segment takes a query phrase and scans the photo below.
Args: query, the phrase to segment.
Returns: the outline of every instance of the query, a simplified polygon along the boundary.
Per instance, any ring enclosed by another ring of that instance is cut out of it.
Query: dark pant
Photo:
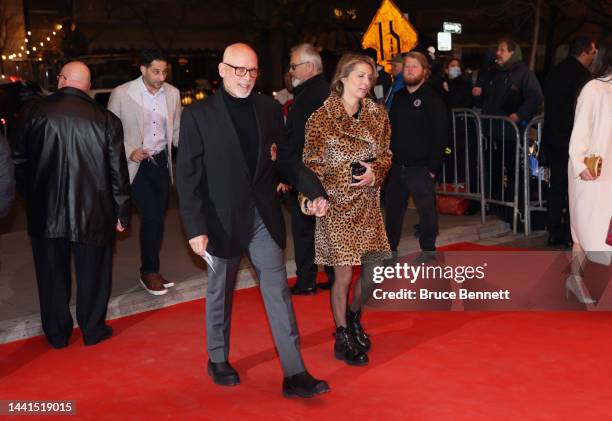
[[[39,296],[42,325],[46,338],[53,344],[60,345],[70,337],[73,327],[73,321],[69,306],[71,294],[71,277],[70,254],[73,250],[77,285],[76,315],[85,341],[94,341],[106,333],[105,321],[108,302],[110,296],[112,272],[112,246],[97,246],[70,242],[65,239],[52,239],[32,237],[31,239]]]
[[[256,272],[270,327],[285,376],[291,376],[305,370],[300,352],[298,331],[288,285],[283,251],[272,238],[256,209],[253,220],[253,235],[247,247],[247,251]],[[240,256],[227,259],[212,256],[213,267],[208,266],[208,283],[206,293],[206,326],[207,348],[211,362],[226,362],[229,358],[232,303],[235,284],[240,262]]]
[[[285,194],[291,213],[292,234],[294,243],[294,250],[296,267],[297,283],[300,287],[314,287],[316,277],[318,270],[317,266],[314,262],[315,254],[315,245],[314,247],[316,219],[314,216],[305,215],[301,210],[298,200],[297,192],[291,191]],[[325,266],[325,271],[331,283],[334,281],[333,267]]]
[[[132,195],[140,214],[141,220],[140,233],[141,266],[140,271],[142,275],[159,272],[160,263],[159,254],[163,237],[165,213],[167,209],[170,181],[166,152],[154,156],[155,161],[149,160],[143,160],[131,187]]]
[[[412,195],[419,217],[419,241],[422,251],[435,251],[435,241],[438,230],[438,220],[435,201],[435,182],[426,167],[407,167],[393,163],[385,191],[385,206],[386,214],[385,222],[386,230],[391,250],[396,251],[401,238],[402,227],[409,197]]]
[[[558,241],[567,241],[571,240],[569,215],[568,192],[568,156],[552,157],[550,164],[550,183],[547,200],[547,224],[550,238]]]

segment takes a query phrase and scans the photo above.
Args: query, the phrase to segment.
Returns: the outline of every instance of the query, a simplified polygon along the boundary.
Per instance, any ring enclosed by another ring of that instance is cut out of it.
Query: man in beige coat
[[[140,283],[151,295],[163,295],[174,283],[163,278],[159,272],[159,252],[163,236],[165,213],[167,208],[170,185],[172,178],[172,145],[178,145],[181,108],[180,93],[177,88],[165,82],[168,70],[168,61],[158,50],[145,50],[141,53],[140,62],[141,77],[121,85],[114,89],[109,100],[108,108],[121,119],[124,130],[124,141],[133,198],[141,216],[140,235],[141,262],[140,273]]]

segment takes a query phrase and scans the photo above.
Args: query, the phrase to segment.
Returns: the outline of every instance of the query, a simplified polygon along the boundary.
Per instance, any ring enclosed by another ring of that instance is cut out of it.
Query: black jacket
[[[3,217],[7,215],[11,207],[15,192],[14,169],[10,148],[7,141],[4,136],[0,135],[0,217]]]
[[[86,94],[78,89],[68,87],[31,105],[21,116],[14,151],[18,188],[27,201],[28,231],[31,236],[49,238],[65,238],[74,242],[104,246],[112,244],[118,218],[127,227],[130,214],[130,187],[123,141],[123,130],[120,119],[99,105]]]
[[[414,92],[410,93],[407,88],[402,89],[395,94],[389,114],[391,125],[391,144],[390,148],[393,153],[393,163],[409,166],[425,166],[434,174],[438,173],[442,163],[444,148],[448,143],[448,134],[447,109],[442,99],[431,85],[425,83]]]
[[[445,78],[448,87],[448,91],[442,89],[442,96],[450,112],[454,108],[471,108],[472,104],[472,96],[471,89],[472,91],[471,81],[463,75],[452,79]]]
[[[285,230],[279,197],[276,192],[279,176],[275,167],[276,147],[283,137],[283,119],[279,104],[271,98],[256,94],[251,95],[256,117],[259,142],[257,164],[254,177],[250,176],[240,142],[221,92],[217,92],[208,99],[185,108],[181,118],[179,151],[177,161],[177,184],[180,212],[188,239],[207,234],[209,241],[207,250],[210,254],[222,258],[230,258],[238,256],[245,250],[251,240],[255,206],[272,237],[282,249],[285,245]]]
[[[321,196],[326,196],[325,190],[317,177],[303,165],[302,156],[305,140],[305,129],[306,123],[312,114],[323,105],[324,100],[330,95],[330,87],[323,73],[309,79],[294,89],[294,102],[287,116],[285,135],[279,150],[279,157],[278,164],[289,183],[311,199]]]
[[[495,71],[488,82],[483,88],[483,114],[502,116],[508,116],[511,114],[516,113],[521,121],[528,122],[537,114],[541,107],[543,102],[543,96],[540,84],[535,75],[527,66],[524,62],[519,60],[507,64]]]
[[[573,127],[576,100],[581,89],[590,77],[589,71],[575,57],[569,57],[552,69],[546,78],[545,87],[545,115],[542,146],[542,153],[551,159],[559,158],[567,161],[568,157],[569,143]]]

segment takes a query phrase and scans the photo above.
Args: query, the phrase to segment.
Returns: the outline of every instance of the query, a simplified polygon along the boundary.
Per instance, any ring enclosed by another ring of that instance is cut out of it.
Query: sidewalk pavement
[[[107,318],[111,319],[155,309],[204,297],[207,283],[206,266],[202,259],[191,252],[184,234],[177,209],[174,191],[166,219],[164,239],[161,252],[161,271],[165,278],[174,281],[176,285],[164,296],[153,296],[144,291],[138,282],[140,256],[138,240],[139,220],[135,214],[128,231],[119,236],[115,248],[113,266],[113,286]],[[29,238],[25,230],[24,204],[18,203],[7,221],[0,224],[0,344],[42,334],[39,312],[38,295]],[[436,242],[438,246],[459,242],[491,239],[510,232],[509,225],[489,215],[485,225],[480,225],[480,215],[464,216],[439,215],[440,234]],[[415,211],[409,209],[405,219],[402,237],[398,250],[400,256],[419,250],[418,241],[413,234],[413,225],[419,221]],[[236,288],[246,288],[256,285],[256,276],[248,260],[243,257]],[[285,210],[284,215],[287,228],[286,266],[289,278],[295,276],[295,265],[289,215]],[[74,315],[75,284],[73,279],[73,290],[72,310]]]

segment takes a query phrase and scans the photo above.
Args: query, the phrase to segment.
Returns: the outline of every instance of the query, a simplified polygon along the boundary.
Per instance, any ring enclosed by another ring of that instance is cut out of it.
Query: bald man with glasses
[[[105,322],[112,281],[112,254],[116,231],[124,231],[130,216],[130,187],[123,140],[123,128],[120,120],[89,97],[90,71],[82,62],[72,61],[63,66],[59,78],[58,91],[32,104],[21,114],[13,151],[18,189],[27,202],[28,232],[30,236],[39,295],[42,326],[47,340],[53,348],[66,348],[73,331],[73,319],[70,311],[72,254],[77,285],[76,304],[76,317],[82,333],[85,345],[94,345],[111,337],[113,330]]]
[[[199,256],[209,253],[206,299],[206,327],[208,359],[207,372],[217,385],[234,386],[240,383],[239,375],[229,362],[229,347],[232,297],[242,253],[247,253],[256,271],[270,326],[284,375],[282,391],[285,396],[308,397],[327,392],[329,388],[326,382],[314,378],[307,372],[301,357],[298,333],[288,285],[283,252],[285,245],[285,231],[277,188],[280,180],[276,170],[277,146],[283,135],[283,119],[279,105],[272,98],[252,93],[259,72],[257,56],[247,44],[233,44],[226,48],[218,68],[224,84],[210,99],[185,108],[182,116],[177,171],[177,184],[181,217],[192,251]],[[267,330],[261,326],[262,333]]]

